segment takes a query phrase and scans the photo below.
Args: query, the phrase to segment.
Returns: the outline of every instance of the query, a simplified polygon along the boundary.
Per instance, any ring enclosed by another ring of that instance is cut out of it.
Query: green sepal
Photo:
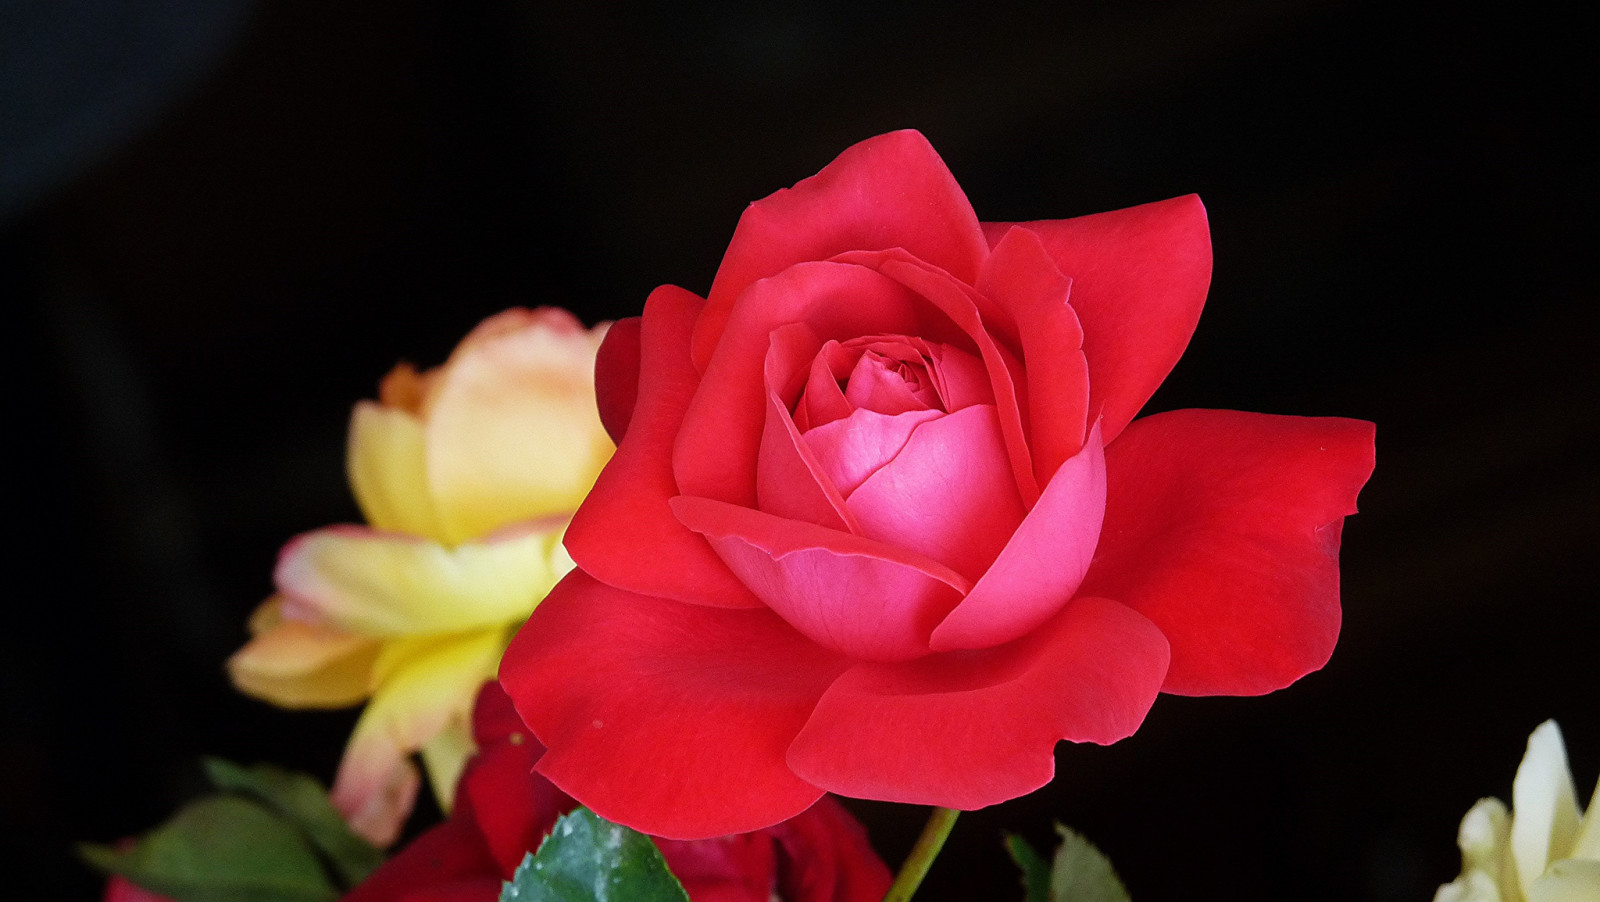
[[[1021,878],[1025,893],[1025,902],[1051,902],[1051,867],[1021,835],[1006,833],[1005,838],[1005,845],[1012,859],[1021,871]]]
[[[207,776],[218,789],[254,797],[293,823],[326,859],[344,888],[352,888],[378,867],[384,859],[381,851],[351,830],[329,800],[327,790],[313,777],[268,764],[258,764],[248,768],[219,758],[204,758],[203,763]]]
[[[93,866],[121,875],[144,888],[183,902],[331,902],[341,894],[330,882],[318,856],[301,832],[293,825],[256,801],[234,796],[212,796],[190,803],[164,824],[143,836],[133,847],[125,849],[89,844],[79,846],[80,854]]]
[[[676,877],[671,873],[661,853],[647,836],[603,819],[582,807],[560,818],[536,854],[527,855],[511,880],[504,884],[499,902],[688,902],[689,897]]]

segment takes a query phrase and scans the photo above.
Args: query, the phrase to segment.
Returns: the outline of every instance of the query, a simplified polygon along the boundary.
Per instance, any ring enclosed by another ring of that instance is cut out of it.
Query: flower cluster
[[[896,886],[900,898],[913,890],[958,810],[990,806],[1046,785],[1058,741],[1113,743],[1137,730],[1158,693],[1255,695],[1282,688],[1326,663],[1338,635],[1340,531],[1373,467],[1373,426],[1363,422],[1196,409],[1137,416],[1187,346],[1208,292],[1212,257],[1205,211],[1194,196],[1063,221],[983,222],[923,135],[906,130],[861,142],[811,178],[748,207],[705,297],[668,285],[651,294],[640,316],[590,330],[562,310],[511,310],[484,321],[438,369],[396,368],[351,418],[348,474],[367,524],[325,527],[290,541],[229,673],[243,692],[289,708],[364,705],[328,798],[310,778],[218,764],[212,810],[241,810],[276,842],[314,898],[348,892],[348,902],[492,902],[559,871],[555,824],[601,823],[648,859],[637,870],[678,880],[693,902],[854,902],[882,897],[891,876],[835,795],[940,806]],[[1107,861],[1066,830],[1053,869],[1019,839],[1010,845],[1034,897],[1050,886],[1097,886],[1126,895]],[[136,856],[95,849],[91,857],[160,887],[190,887],[191,836],[180,824]],[[406,822],[421,782],[418,753],[447,818],[377,865]],[[607,862],[596,843],[585,880],[624,880]],[[117,878],[110,898],[138,899],[143,890]]]

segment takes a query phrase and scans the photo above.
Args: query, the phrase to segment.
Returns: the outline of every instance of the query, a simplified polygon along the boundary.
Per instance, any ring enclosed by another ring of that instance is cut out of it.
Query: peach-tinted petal
[[[370,691],[370,674],[379,649],[380,640],[341,631],[326,625],[283,620],[257,635],[227,661],[227,670],[236,687],[247,694],[287,708],[338,708],[356,704],[365,699]]]
[[[536,311],[511,310],[485,321],[468,336],[438,373],[423,407],[428,479],[439,512],[444,542],[459,543],[524,520],[567,514],[576,509],[614,449],[599,419],[593,380],[594,361],[603,332],[586,330],[569,313],[549,308]]]
[[[347,446],[347,469],[354,495],[369,524],[376,529],[439,539],[442,532],[427,478],[422,422],[405,410],[364,401],[357,404],[352,415]]]
[[[374,636],[399,636],[448,632],[503,625],[525,617],[563,574],[559,552],[560,528],[527,529],[449,548],[435,542],[352,527],[333,527],[301,535],[284,547],[274,578],[286,598],[286,614],[294,619],[325,622],[351,632]]]
[[[382,846],[392,842],[414,802],[418,779],[408,757],[448,727],[466,728],[475,696],[484,682],[493,678],[505,641],[504,628],[451,635],[399,639],[386,643],[374,667],[375,693],[357,724],[337,774],[331,798],[357,831]],[[448,808],[454,789],[440,799]]]

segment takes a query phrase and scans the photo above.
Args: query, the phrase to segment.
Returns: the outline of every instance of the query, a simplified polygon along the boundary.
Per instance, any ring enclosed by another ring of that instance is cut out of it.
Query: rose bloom
[[[1461,821],[1458,839],[1463,861],[1462,876],[1438,890],[1434,902],[1593,902],[1600,899],[1600,808],[1600,784],[1596,788],[1586,815],[1580,810],[1559,727],[1549,720],[1534,730],[1512,785],[1513,813],[1497,798],[1482,798]]]
[[[381,846],[393,842],[414,801],[420,779],[409,755],[420,750],[440,802],[448,809],[462,765],[472,750],[468,718],[478,686],[492,677],[509,636],[572,564],[559,543],[567,522],[614,448],[594,410],[593,363],[604,330],[587,330],[564,310],[506,310],[475,327],[442,366],[421,374],[403,365],[383,379],[379,402],[360,402],[352,415],[348,452],[349,477],[368,526],[332,526],[297,537],[284,548],[273,576],[277,591],[251,618],[252,639],[227,664],[235,684],[247,694],[290,708],[343,707],[367,701],[338,770],[331,798],[357,831]]]
[[[479,753],[465,768],[452,818],[417,838],[346,897],[345,902],[494,902],[527,853],[536,850],[559,816],[577,804],[532,770],[543,748],[527,732],[502,689],[492,682],[482,689],[473,719]],[[889,871],[869,846],[864,830],[836,801],[826,798],[790,820],[759,832],[687,842],[656,840],[669,865],[695,902],[877,902],[891,885]]]
[[[655,290],[640,319],[617,323],[599,354],[597,397],[620,447],[573,521],[565,543],[579,567],[553,591],[508,649],[500,677],[547,752],[538,770],[599,814],[651,833],[688,838],[759,828],[803,810],[823,793],[972,810],[1028,793],[1051,780],[1056,741],[1109,743],[1133,733],[1158,694],[1262,694],[1287,685],[1328,660],[1339,628],[1337,559],[1342,525],[1373,465],[1373,426],[1364,422],[1191,409],[1132,419],[1184,350],[1205,299],[1212,259],[1204,210],[1194,196],[1071,220],[982,224],[941,160],[918,132],[887,134],[852,147],[815,177],[754,204],[743,214],[706,300],[675,286]]]

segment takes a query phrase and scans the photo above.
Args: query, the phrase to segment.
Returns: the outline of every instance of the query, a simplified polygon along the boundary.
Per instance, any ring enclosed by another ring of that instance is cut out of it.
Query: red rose
[[[615,326],[597,362],[602,418],[622,444],[572,523],[565,541],[578,566],[537,609],[504,658],[500,677],[547,751],[538,769],[601,815],[658,835],[696,837],[764,827],[804,809],[823,793],[972,809],[1028,793],[1051,780],[1057,740],[1110,743],[1135,731],[1157,694],[1258,694],[1281,688],[1327,661],[1339,627],[1337,556],[1342,523],[1374,464],[1371,423],[1192,409],[1132,419],[1185,349],[1204,300],[1212,261],[1204,210],[1194,196],[1071,220],[984,225],[922,135],[901,131],[857,144],[815,177],[752,205],[743,215],[706,300],[671,285],[652,293],[641,320]]]
[[[532,770],[543,749],[525,728],[499,684],[489,683],[480,692],[472,719],[479,752],[466,766],[457,789],[456,804],[449,820],[418,837],[347,896],[344,902],[495,902],[527,852],[536,850],[559,816],[577,804]],[[696,902],[866,902],[879,900],[890,885],[889,871],[872,850],[860,825],[829,797],[794,818],[764,831],[688,842],[657,840],[669,866]]]

